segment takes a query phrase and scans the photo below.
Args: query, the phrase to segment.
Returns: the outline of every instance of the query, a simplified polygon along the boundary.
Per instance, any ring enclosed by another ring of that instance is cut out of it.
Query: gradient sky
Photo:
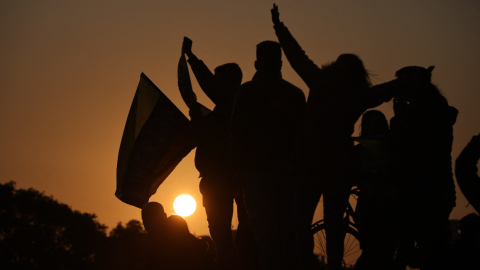
[[[179,94],[177,84],[177,65],[184,35],[193,39],[193,52],[212,69],[224,63],[235,62],[242,68],[245,82],[254,75],[255,45],[264,40],[276,40],[270,16],[273,1],[257,0],[235,1],[231,0],[119,1],[74,1],[52,0],[48,1],[0,1],[0,182],[16,181],[19,188],[31,187],[40,190],[77,210],[97,214],[100,222],[112,227],[119,221],[125,222],[133,218],[140,219],[140,210],[123,203],[114,196],[117,154],[126,118],[142,71],[188,116],[188,111]],[[335,60],[340,53],[354,53],[360,56],[369,70],[374,74],[373,83],[377,84],[393,79],[395,70],[408,65],[434,66],[433,79],[451,104],[461,111],[454,129],[453,159],[474,135],[480,133],[480,78],[480,2],[475,0],[449,1],[440,0],[406,1],[362,0],[284,0],[278,2],[281,18],[313,61],[318,65]],[[197,199],[197,211],[187,219],[191,230],[199,235],[209,233],[198,189],[198,173],[194,167],[193,150],[161,186],[151,200],[162,203],[168,213],[173,213],[173,200],[185,192]],[[457,206],[450,217],[458,219],[473,211],[457,187]],[[284,58],[283,77],[308,93],[308,89]],[[193,86],[201,103],[212,108],[212,102],[201,92],[195,80]],[[392,103],[378,107],[390,118],[392,114]]]

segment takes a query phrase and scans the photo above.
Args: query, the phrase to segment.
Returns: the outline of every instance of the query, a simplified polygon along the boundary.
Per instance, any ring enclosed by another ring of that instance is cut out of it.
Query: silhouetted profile
[[[459,223],[460,237],[455,241],[453,245],[454,255],[454,265],[456,269],[476,269],[480,264],[480,217],[477,213],[472,213],[462,218]]]
[[[323,193],[324,199],[324,214],[327,238],[327,257],[329,269],[340,269],[342,262],[343,254],[344,232],[342,228],[343,218],[349,196],[350,186],[349,181],[352,177],[353,163],[353,142],[351,138],[355,123],[365,110],[375,107],[391,99],[397,84],[395,81],[377,86],[372,88],[367,71],[358,56],[351,54],[342,54],[335,61],[320,68],[310,60],[289,31],[280,20],[277,6],[273,6],[272,17],[276,34],[286,56],[292,67],[308,86],[310,90],[303,127],[299,134],[292,160],[291,169],[292,173],[297,179],[294,214],[295,218],[295,233],[297,256],[299,262],[298,269],[310,269],[312,264],[312,256],[314,245],[310,229],[315,209]]]
[[[304,93],[297,87],[282,79],[281,68],[281,46],[275,41],[264,41],[257,45],[255,67],[257,71],[252,80],[242,85],[237,96],[232,119],[232,143],[232,158],[244,188],[245,202],[258,245],[260,258],[263,269],[292,269],[294,265],[293,237],[291,226],[291,221],[293,186],[292,178],[288,174],[287,167],[292,146],[301,120],[304,112],[305,100]]]
[[[204,240],[197,238],[189,232],[188,225],[182,216],[173,215],[167,218],[162,205],[156,202],[148,202],[142,209],[142,217],[144,226],[150,237],[147,253],[147,265],[146,269],[151,270],[157,269],[176,270],[198,269],[201,270],[217,270],[218,266],[213,258],[208,253],[208,245]]]
[[[463,150],[456,160],[455,173],[458,184],[462,192],[469,202],[479,214],[480,212],[480,178],[478,175],[478,171],[477,164],[480,157],[480,134],[476,136],[473,136],[471,140]]]
[[[143,224],[146,230],[149,234],[153,236],[164,237],[164,233],[166,228],[167,216],[162,205],[157,202],[149,202],[143,207],[141,212],[142,216]]]
[[[190,233],[187,223],[183,217],[177,215],[173,215],[167,218],[169,248],[170,249],[171,259],[174,263],[175,267],[174,269],[188,270],[192,269],[203,270],[218,270],[219,268],[213,257],[210,256],[208,252],[208,244],[203,240],[196,237]]]
[[[451,258],[447,247],[451,237],[448,220],[449,215],[455,205],[455,189],[452,170],[451,153],[453,138],[453,128],[458,112],[454,107],[449,106],[447,100],[441,94],[435,85],[431,84],[431,72],[434,67],[425,68],[413,66],[400,69],[396,73],[397,78],[405,84],[406,88],[398,94],[394,101],[394,108],[395,116],[391,119],[390,126],[394,135],[395,171],[394,185],[396,186],[398,199],[397,220],[398,231],[402,233],[400,237],[400,243],[410,240],[412,245],[415,240],[419,249],[422,269],[449,269],[449,262]]]
[[[142,209],[142,218],[144,227],[148,234],[149,234],[146,258],[147,260],[145,269],[176,269],[176,263],[171,258],[173,255],[170,245],[168,235],[169,226],[167,224],[167,216],[162,205],[157,202],[148,202]]]
[[[359,188],[360,192],[355,210],[355,224],[359,234],[360,244],[362,252],[355,265],[355,269],[391,269],[396,245],[396,238],[393,232],[392,218],[395,213],[391,210],[393,193],[392,181],[391,156],[389,144],[389,128],[387,120],[382,112],[375,110],[370,110],[363,114],[361,122],[361,130],[360,137],[353,139],[359,142],[355,147],[355,185]]]
[[[249,217],[244,208],[242,193],[236,196],[240,189],[240,184],[232,169],[228,154],[229,138],[229,121],[232,111],[235,94],[242,81],[242,71],[236,63],[228,63],[215,68],[215,75],[210,71],[207,66],[192,53],[192,41],[185,36],[183,46],[183,50],[188,57],[188,61],[201,88],[214,103],[215,107],[212,112],[205,116],[191,113],[193,132],[197,145],[195,164],[202,178],[200,182],[200,188],[203,198],[203,204],[205,208],[209,225],[210,234],[216,246],[218,262],[222,270],[239,269],[239,260],[236,247],[232,235],[231,224],[233,212],[233,203],[235,198],[237,204],[240,236],[253,238],[253,236],[249,227]],[[255,269],[255,260],[259,260],[250,252],[256,248],[240,245],[239,253],[243,265],[249,269]]]

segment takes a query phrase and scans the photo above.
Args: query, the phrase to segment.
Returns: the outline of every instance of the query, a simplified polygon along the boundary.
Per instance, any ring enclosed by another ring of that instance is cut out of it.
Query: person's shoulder
[[[242,93],[248,92],[250,89],[255,88],[256,82],[254,81],[250,81],[246,82],[240,85],[237,89],[237,91],[238,91]]]
[[[287,81],[282,78],[279,78],[278,81],[281,85],[283,89],[287,91],[290,95],[294,96],[301,97],[305,98],[305,95],[303,91],[298,87],[291,83]]]
[[[255,84],[255,81],[247,81],[240,85],[240,88],[248,87]]]

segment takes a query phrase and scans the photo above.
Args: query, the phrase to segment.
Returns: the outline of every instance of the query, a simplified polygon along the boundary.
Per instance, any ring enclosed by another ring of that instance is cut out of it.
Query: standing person
[[[311,269],[314,245],[310,229],[316,207],[322,194],[324,198],[324,213],[327,242],[327,256],[329,269],[341,269],[344,246],[343,217],[349,197],[350,185],[348,181],[352,178],[353,162],[353,143],[351,136],[354,130],[354,124],[366,109],[375,107],[391,99],[398,83],[394,81],[377,86],[371,87],[368,73],[358,56],[351,54],[342,54],[333,63],[325,65],[320,68],[310,60],[279,18],[278,8],[274,3],[274,7],[271,11],[276,34],[286,56],[292,67],[308,86],[310,90],[303,127],[299,134],[292,160],[291,169],[292,174],[297,178],[294,203],[295,237],[295,245],[298,262],[298,269]]]
[[[369,110],[363,114],[361,122],[361,128],[360,137],[353,139],[359,142],[355,147],[355,153],[356,157],[355,164],[355,185],[359,188],[360,192],[355,210],[355,224],[358,231],[362,252],[355,265],[356,270],[370,269],[372,270],[391,269],[395,252],[396,244],[396,238],[393,232],[393,217],[395,213],[391,210],[394,196],[394,189],[392,183],[392,160],[389,140],[390,136],[390,132],[388,122],[384,114],[377,110]]]
[[[447,100],[431,82],[431,72],[434,67],[425,68],[416,66],[409,66],[396,71],[396,76],[408,86],[394,99],[394,109],[395,115],[391,120],[391,129],[394,135],[394,151],[396,167],[394,182],[398,196],[397,216],[399,229],[402,233],[399,237],[401,243],[409,239],[417,243],[420,261],[416,262],[424,269],[451,269],[449,264],[451,258],[448,245],[451,240],[448,217],[455,204],[455,187],[453,178],[451,154],[453,139],[453,126],[456,121],[458,110],[448,104]]]
[[[290,154],[297,131],[304,112],[305,100],[304,93],[297,87],[282,79],[281,69],[282,65],[280,44],[273,41],[265,41],[257,44],[255,67],[257,71],[252,80],[242,85],[237,96],[231,122],[231,152],[235,167],[244,188],[245,202],[251,221],[259,251],[260,260],[264,270],[276,269],[293,269],[294,265],[293,238],[291,224],[293,185],[292,179],[288,174],[287,167]]]
[[[195,160],[196,167],[200,173],[200,191],[203,197],[203,201],[209,225],[210,234],[216,246],[218,262],[221,270],[239,270],[239,259],[232,235],[231,224],[233,213],[233,202],[236,201],[239,215],[239,225],[238,229],[240,236],[253,238],[249,224],[248,215],[244,210],[243,195],[240,189],[239,181],[232,171],[228,157],[229,121],[232,110],[235,94],[242,81],[242,71],[236,63],[228,63],[215,68],[215,74],[211,73],[207,66],[192,53],[192,41],[185,36],[183,44],[183,50],[188,57],[188,61],[201,88],[214,103],[215,107],[211,113],[206,116],[192,114],[192,126],[197,145]],[[255,269],[255,257],[250,250],[256,248],[240,245],[239,250],[242,265],[251,269]]]

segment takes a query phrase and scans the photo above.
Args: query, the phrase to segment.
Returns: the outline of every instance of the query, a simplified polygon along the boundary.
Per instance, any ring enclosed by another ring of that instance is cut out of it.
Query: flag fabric
[[[195,146],[190,130],[189,121],[183,114],[155,85],[146,75],[142,73],[127,119],[119,151],[117,166],[117,184],[115,196],[125,203],[142,208],[179,163]]]

